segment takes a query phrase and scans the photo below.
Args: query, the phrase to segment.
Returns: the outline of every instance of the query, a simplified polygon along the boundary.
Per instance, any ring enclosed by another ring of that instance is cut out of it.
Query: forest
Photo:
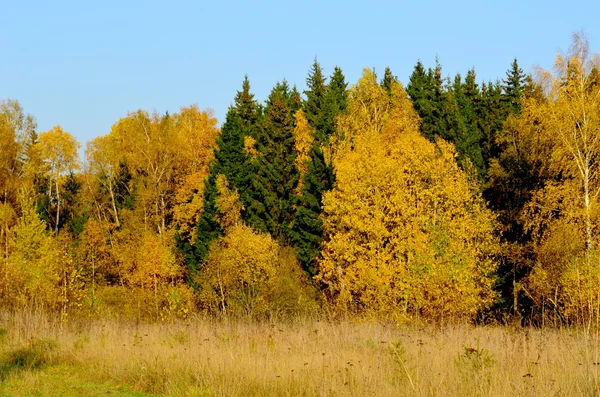
[[[265,100],[254,97],[249,76],[244,78],[221,125],[210,111],[191,104],[170,115],[137,110],[116,121],[108,133],[89,142],[84,149],[72,134],[57,126],[48,131],[38,131],[34,115],[29,115],[15,98],[0,101],[0,308],[14,312],[30,310],[54,314],[65,321],[71,318],[111,318],[160,322],[203,314],[258,319],[322,316],[333,318],[377,318],[401,323],[422,322],[515,323],[526,325],[587,325],[600,321],[600,208],[600,60],[583,36],[575,34],[570,50],[556,57],[553,69],[524,72],[516,59],[508,62],[506,75],[490,83],[478,81],[475,69],[447,77],[440,62],[428,66],[418,61],[404,86],[388,67],[381,76],[367,67],[354,85],[347,81],[340,67],[325,72],[316,58],[309,68],[303,93],[285,80],[276,83]]]

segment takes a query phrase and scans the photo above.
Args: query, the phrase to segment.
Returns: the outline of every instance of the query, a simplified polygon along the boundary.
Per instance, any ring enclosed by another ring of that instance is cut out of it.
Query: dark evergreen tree
[[[430,140],[434,142],[436,135],[454,143],[455,137],[453,126],[452,113],[455,112],[455,106],[452,105],[451,100],[445,91],[441,66],[437,60],[435,69],[429,69],[426,71],[422,63],[418,61],[410,78],[407,87],[407,92],[413,103],[414,108],[422,120],[420,129],[423,135]]]
[[[326,129],[325,123],[327,122],[324,112],[327,88],[326,81],[321,67],[316,58],[315,59],[306,80],[307,88],[304,92],[306,96],[306,100],[303,107],[306,117],[311,126],[317,131],[322,131]]]
[[[506,117],[506,113],[502,95],[502,89],[499,83],[488,82],[482,85],[480,105],[477,110],[477,115],[479,127],[482,135],[481,149],[486,170],[489,166],[491,159],[498,157],[498,151],[495,142],[497,134],[501,130]]]
[[[410,77],[406,89],[408,95],[411,99],[415,110],[422,120],[421,127],[421,131],[424,136],[431,140],[434,136],[434,132],[430,130],[434,112],[432,100],[433,94],[433,82],[432,75],[427,72],[420,60],[419,60],[415,66],[413,72]]]
[[[299,173],[294,163],[296,156],[293,132],[295,124],[294,114],[300,107],[300,97],[298,92],[294,87],[291,91],[286,81],[282,83],[277,83],[271,92],[266,103],[263,126],[258,132],[256,139],[256,147],[258,152],[254,163],[256,168],[249,199],[249,204],[244,212],[243,217],[247,224],[259,231],[267,232],[284,244],[289,243],[290,228],[292,221],[292,206],[295,199],[295,193],[298,183]]]
[[[478,110],[481,105],[480,91],[477,83],[474,69],[470,69],[463,83],[460,74],[457,74],[452,89],[452,97],[455,99],[454,126],[455,135],[453,139],[459,154],[460,154],[459,161],[462,164],[467,158],[478,172],[479,177],[483,178],[485,171],[485,166],[482,151],[483,136],[478,119],[479,114]]]
[[[240,200],[246,209],[252,204],[251,195],[254,167],[252,159],[245,149],[245,138],[259,135],[262,113],[262,108],[255,100],[250,91],[250,84],[247,77],[243,81],[242,90],[237,92],[234,105],[230,107],[216,143],[215,154],[215,159],[211,165],[209,177],[205,180],[203,213],[199,221],[196,231],[196,239],[193,245],[178,238],[178,247],[183,254],[191,274],[196,272],[208,253],[211,242],[224,233],[216,219],[217,211],[216,200],[217,196],[216,179],[219,174],[225,175],[231,187],[236,188],[240,196]]]
[[[323,114],[323,120],[322,129],[316,129],[316,138],[324,145],[329,142],[329,138],[333,135],[336,130],[336,123],[335,118],[347,109],[348,97],[348,88],[342,70],[336,66],[330,80],[325,93],[324,106],[322,110]]]
[[[86,214],[80,191],[83,184],[81,178],[81,174],[76,174],[72,172],[67,175],[67,176],[63,183],[63,190],[61,195],[63,202],[61,224],[59,228],[64,227],[68,227],[69,231],[75,235],[77,235],[83,232],[84,226],[89,216]]]
[[[526,76],[522,69],[519,67],[516,57],[510,67],[506,74],[507,76],[503,83],[504,83],[503,87],[505,100],[507,104],[507,109],[510,114],[519,114],[521,110],[521,101],[525,91],[526,80]]]
[[[134,207],[135,195],[132,186],[133,177],[126,163],[122,162],[119,162],[119,166],[115,180],[114,186],[115,204],[118,209],[133,209]],[[105,197],[110,194],[107,190],[102,192]],[[105,186],[103,183],[101,186]]]
[[[498,92],[494,93],[493,102],[497,105],[488,107],[497,114],[489,118],[494,120],[490,158],[493,165],[488,173],[484,196],[493,210],[497,213],[501,228],[501,239],[505,247],[499,258],[499,265],[497,271],[497,282],[495,287],[499,294],[499,298],[494,310],[500,313],[514,314],[518,317],[525,318],[531,304],[528,298],[518,286],[528,275],[535,260],[530,244],[530,237],[524,230],[521,217],[523,207],[530,201],[532,193],[543,181],[540,177],[539,166],[526,157],[513,150],[509,139],[497,139],[502,135],[512,136],[510,121],[503,125],[507,118],[521,113],[523,99],[527,97],[543,100],[540,89],[519,67],[515,58],[502,85],[497,85],[496,91],[502,91],[498,102]]]
[[[392,74],[391,68],[387,67],[386,67],[383,78],[380,84],[391,96],[391,92],[392,86],[394,82],[398,82],[398,78]]]
[[[313,277],[316,273],[316,260],[320,253],[321,244],[323,237],[323,225],[320,216],[322,209],[322,199],[323,193],[331,189],[334,181],[333,166],[325,161],[322,150],[318,144],[313,143],[310,154],[311,160],[308,165],[308,170],[304,177],[301,193],[295,200],[295,210],[291,233],[291,242],[297,252],[299,260],[305,270]]]
[[[70,173],[60,182],[61,196],[61,213],[60,222],[57,228],[55,215],[58,199],[54,190],[50,195],[48,185],[51,181],[47,178],[40,178],[36,179],[36,186],[38,193],[36,200],[37,211],[40,218],[45,221],[49,230],[61,230],[66,229],[75,234],[79,234],[82,230],[87,218],[83,211],[83,203],[81,200],[80,192],[82,184],[80,174]]]

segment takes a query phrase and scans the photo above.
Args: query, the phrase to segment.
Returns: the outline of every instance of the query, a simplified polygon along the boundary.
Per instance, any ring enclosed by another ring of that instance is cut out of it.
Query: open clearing
[[[73,322],[61,325],[42,316],[20,314],[0,316],[0,396],[139,396],[154,395],[177,396],[353,396],[492,395],[496,396],[535,395],[597,395],[599,390],[600,354],[598,333],[580,329],[542,329],[499,327],[446,326],[399,326],[374,322],[297,321],[264,323],[236,320],[195,319],[184,323],[140,324],[110,321]]]

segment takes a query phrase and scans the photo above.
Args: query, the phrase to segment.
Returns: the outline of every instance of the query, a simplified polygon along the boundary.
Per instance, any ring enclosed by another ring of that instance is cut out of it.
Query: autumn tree
[[[37,138],[35,131],[37,125],[33,116],[26,114],[18,101],[8,99],[0,101],[0,200],[5,204],[10,204],[14,209],[17,205],[17,193],[19,185],[27,183],[30,187],[33,182],[32,169],[39,165],[30,161],[31,147]]]
[[[341,137],[334,155],[336,186],[324,195],[325,240],[317,278],[324,284],[329,298],[340,308],[404,316],[422,315],[429,318],[470,317],[491,304],[493,298],[491,273],[495,266],[492,256],[498,246],[494,236],[494,218],[475,191],[473,181],[457,166],[453,147],[440,139],[432,144],[419,134],[419,119],[401,85],[393,82],[391,96],[377,83],[374,73],[366,69],[357,85],[351,90],[348,113],[340,122]]]
[[[212,112],[208,110],[200,111],[197,106],[193,106],[181,108],[180,112],[174,115],[176,132],[178,137],[177,148],[180,158],[176,172],[176,193],[173,205],[173,214],[174,222],[178,230],[178,235],[186,241],[192,241],[195,227],[202,213],[203,205],[203,195],[205,187],[204,183],[209,174],[209,167],[214,159],[214,151],[219,130],[216,126],[217,121]]]
[[[136,199],[136,210],[143,219],[147,229],[161,233],[165,232],[174,218],[185,236],[189,239],[190,231],[200,212],[198,200],[194,200],[195,193],[203,190],[203,180],[208,172],[208,165],[212,160],[212,150],[217,133],[216,121],[209,111],[200,111],[196,105],[182,109],[175,115],[166,114],[161,116],[155,113],[151,115],[141,110],[130,114],[116,123],[112,128],[107,145],[110,152],[111,141],[117,143],[117,158],[112,160],[110,167],[113,173],[117,164],[123,163],[132,176],[132,183]]]
[[[59,126],[55,126],[54,128],[46,132],[41,133],[37,144],[39,147],[40,154],[49,175],[49,180],[47,196],[55,205],[54,225],[55,233],[57,233],[60,225],[61,205],[64,201],[61,195],[61,178],[68,173],[73,171],[79,168],[78,151],[80,145],[74,137]]]
[[[91,307],[95,304],[95,295],[98,286],[102,286],[118,282],[118,270],[116,270],[116,261],[111,253],[110,240],[110,227],[108,222],[98,220],[94,218],[92,218],[86,222],[83,232],[79,235],[79,245],[77,251],[77,258],[81,262],[82,274],[87,282],[91,285]]]
[[[529,279],[530,294],[537,305],[542,306],[544,301],[550,305],[558,318],[571,317],[566,313],[575,308],[585,304],[589,321],[594,312],[590,306],[597,305],[596,292],[586,295],[584,301],[569,298],[580,292],[579,286],[594,283],[599,273],[595,257],[597,239],[599,179],[600,149],[600,87],[595,83],[594,72],[599,66],[598,57],[590,55],[587,40],[577,33],[568,54],[557,56],[553,73],[548,71],[540,71],[539,78],[545,93],[545,100],[525,103],[519,120],[525,129],[535,129],[538,133],[529,150],[545,153],[539,159],[539,165],[545,175],[545,182],[534,191],[523,213],[524,227],[531,234],[537,261]]]
[[[121,154],[118,147],[118,143],[114,135],[99,136],[87,144],[86,153],[86,170],[89,176],[94,177],[94,185],[102,186],[102,190],[107,191],[110,202],[108,206],[111,220],[115,223],[117,227],[120,227],[119,213],[118,209],[116,192],[118,183],[119,167],[122,160]],[[99,212],[98,219],[102,219],[102,204],[96,201],[97,208]]]
[[[216,201],[217,211],[216,219],[224,231],[223,235],[211,243],[205,266],[197,276],[198,284],[202,286],[200,295],[202,304],[208,309],[225,313],[255,317],[290,315],[309,309],[312,303],[311,291],[295,258],[288,250],[280,246],[275,239],[268,234],[258,232],[243,224],[240,217],[242,209],[238,192],[232,188],[224,175],[220,174],[216,177],[217,195]]]
[[[306,118],[304,111],[299,110],[294,114],[295,126],[293,131],[294,145],[294,151],[296,152],[295,165],[299,173],[299,177],[297,189],[297,194],[302,188],[309,164],[311,161],[310,151],[313,144],[315,134]]]
[[[11,232],[11,243],[10,252],[6,261],[0,270],[0,297],[6,307],[35,309],[45,311],[61,311],[64,315],[67,309],[73,302],[73,292],[81,291],[82,285],[79,279],[78,273],[70,256],[68,244],[64,244],[68,239],[63,239],[57,244],[54,237],[47,232],[45,222],[41,220],[34,205],[32,192],[21,189],[19,193],[19,206],[22,212]]]

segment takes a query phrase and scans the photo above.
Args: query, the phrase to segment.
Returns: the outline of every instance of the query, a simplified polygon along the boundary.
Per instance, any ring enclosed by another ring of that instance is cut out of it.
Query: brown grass
[[[4,315],[0,319],[0,327],[8,330],[4,336],[0,335],[0,353],[7,366],[16,351],[23,351],[39,345],[39,341],[55,341],[58,347],[44,365],[66,365],[92,381],[127,385],[134,390],[173,396],[408,396],[446,395],[453,396],[483,395],[504,396],[598,395],[600,390],[600,339],[598,334],[578,329],[544,329],[456,326],[396,326],[374,322],[327,322],[314,320],[260,324],[236,320],[195,319],[186,323],[134,324],[100,321],[62,325],[45,317],[25,314]],[[25,379],[40,368],[25,365],[23,370],[7,373],[4,383],[18,377]]]

